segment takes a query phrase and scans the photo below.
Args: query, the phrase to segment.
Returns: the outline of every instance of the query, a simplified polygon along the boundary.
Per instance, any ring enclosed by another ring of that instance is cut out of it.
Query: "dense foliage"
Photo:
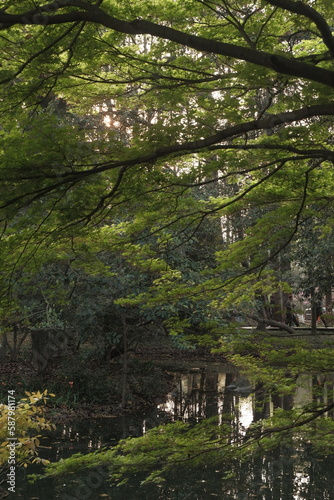
[[[55,429],[55,425],[44,416],[46,400],[54,394],[48,394],[47,390],[40,392],[26,393],[27,397],[16,401],[15,395],[15,391],[9,389],[7,404],[1,404],[0,409],[0,414],[1,432],[0,459],[1,473],[4,468],[7,472],[11,464],[27,467],[29,463],[39,462],[46,463],[49,461],[40,458],[38,454],[40,447],[41,432],[50,431]],[[13,439],[9,436],[15,436]],[[15,451],[13,452],[13,445]]]
[[[1,239],[0,243],[2,356],[10,349],[14,361],[26,335],[31,333],[38,372],[46,368],[48,339],[58,330],[67,331],[72,343],[78,345],[96,338],[100,354],[110,361],[114,353],[123,354],[125,374],[128,347],[140,341],[147,328],[198,339],[223,348],[225,355],[244,356],[246,343],[225,341],[226,324],[239,315],[264,320],[267,295],[287,292],[297,285],[314,298],[315,290],[329,294],[332,286],[331,265],[322,265],[331,247],[333,212],[333,124],[334,50],[332,1],[297,2],[293,0],[244,1],[112,0],[57,0],[50,3],[28,0],[7,0],[0,11],[0,41],[2,60],[0,71],[1,98],[0,159]],[[251,369],[262,359],[291,361],[290,347],[269,353],[265,344],[259,344],[244,362]],[[328,353],[318,352],[313,361],[297,355],[292,373],[303,369],[331,370]],[[291,422],[274,425],[274,431],[291,426],[301,417],[294,414],[281,416]],[[253,442],[263,440],[263,431],[256,431]],[[322,416],[326,410],[318,407],[313,415]],[[217,439],[209,437],[208,446],[217,446]],[[150,438],[162,440],[158,430]]]

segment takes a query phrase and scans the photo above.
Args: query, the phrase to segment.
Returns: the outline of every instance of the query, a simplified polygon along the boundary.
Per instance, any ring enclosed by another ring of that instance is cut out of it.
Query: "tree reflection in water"
[[[247,430],[251,424],[272,415],[275,408],[292,409],[311,401],[326,404],[333,402],[334,390],[334,374],[320,375],[300,375],[297,380],[297,386],[294,396],[279,396],[274,393],[266,394],[261,387],[254,387],[245,376],[234,373],[227,373],[218,369],[216,371],[208,370],[193,370],[175,375],[177,389],[170,394],[165,403],[159,406],[160,410],[169,415],[171,420],[186,420],[195,422],[218,414],[219,422],[231,417],[232,437],[247,436]],[[212,471],[206,469],[204,474],[196,470],[197,481],[202,481],[202,489],[213,496],[217,495],[218,490],[208,491],[207,482],[219,489],[226,499],[291,500],[318,500],[334,498],[334,484],[333,477],[334,455],[322,457],[315,454],[309,444],[296,442],[295,446],[289,448],[282,446],[262,457],[255,458],[246,463],[235,462],[227,475],[224,469]],[[192,498],[205,498],[203,495]]]
[[[21,484],[17,498],[29,498],[33,496],[50,500],[89,500],[98,498],[132,500],[205,500],[212,498],[231,500],[317,500],[334,499],[334,483],[333,478],[334,456],[318,457],[309,444],[296,441],[293,447],[280,446],[266,454],[242,463],[238,459],[226,466],[223,455],[219,465],[188,469],[170,474],[163,485],[147,485],[138,487],[143,477],[134,476],[128,484],[118,487],[111,486],[105,478],[92,480],[87,472],[54,483],[50,480],[40,481],[30,486],[26,480]],[[45,458],[57,460],[78,451],[85,453],[106,445],[113,445],[120,439],[130,436],[140,436],[150,428],[165,422],[180,420],[192,422],[195,426],[202,418],[218,416],[218,422],[229,421],[231,425],[231,440],[241,436],[247,440],[247,431],[252,423],[271,415],[276,407],[288,409],[312,400],[324,403],[333,402],[333,375],[327,375],[325,380],[319,375],[298,377],[295,395],[282,397],[267,393],[260,387],[254,387],[246,377],[216,365],[174,374],[174,388],[163,403],[144,415],[128,415],[124,417],[76,422],[58,429],[59,438],[47,452]]]

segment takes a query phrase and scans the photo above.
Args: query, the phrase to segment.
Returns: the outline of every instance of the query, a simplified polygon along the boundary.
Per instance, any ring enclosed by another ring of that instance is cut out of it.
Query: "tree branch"
[[[334,56],[334,39],[332,35],[331,27],[327,23],[323,16],[320,15],[314,8],[302,1],[282,0],[267,0],[267,4],[268,3],[272,5],[308,18],[316,25],[321,34],[323,40],[333,56]]]
[[[205,138],[161,147],[154,149],[151,153],[126,160],[121,160],[113,162],[107,162],[99,165],[88,170],[53,174],[43,178],[51,179],[55,178],[60,180],[54,183],[9,199],[1,204],[0,208],[5,208],[18,202],[23,201],[23,207],[67,184],[79,182],[84,179],[93,175],[113,169],[122,168],[122,175],[131,167],[143,164],[152,164],[161,159],[170,156],[176,156],[185,154],[190,151],[197,152],[220,142],[257,130],[262,130],[275,128],[276,126],[302,120],[316,116],[329,115],[334,115],[334,103],[330,104],[318,104],[297,110],[287,112],[268,116],[262,119],[243,123],[228,127],[212,135]],[[37,177],[31,177],[31,179],[37,179]]]
[[[0,29],[7,29],[14,25],[49,25],[71,23],[81,21],[92,22],[121,33],[133,35],[140,34],[149,34],[156,37],[174,42],[178,44],[192,48],[198,51],[218,54],[247,62],[270,69],[277,72],[313,81],[334,87],[334,72],[323,68],[318,67],[293,59],[250,48],[206,38],[177,30],[167,26],[157,24],[150,21],[139,19],[131,21],[126,21],[113,17],[97,6],[78,0],[60,0],[25,13],[19,14],[8,14],[0,11]],[[76,7],[82,9],[59,14],[43,14],[52,11],[65,7]]]
[[[266,324],[267,325],[279,328],[279,329],[284,330],[291,334],[295,334],[296,332],[293,328],[288,325],[284,323],[275,321],[270,319],[253,315],[248,315],[250,319],[252,319],[255,321]]]

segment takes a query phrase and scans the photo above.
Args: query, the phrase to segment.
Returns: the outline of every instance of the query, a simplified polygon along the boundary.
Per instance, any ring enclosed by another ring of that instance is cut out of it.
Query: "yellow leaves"
[[[15,418],[15,435],[12,437],[15,438],[15,459],[17,464],[26,468],[29,463],[36,462],[44,464],[48,462],[38,458],[38,450],[41,445],[42,431],[51,431],[55,429],[55,425],[46,419],[44,415],[44,406],[49,396],[54,396],[54,394],[48,394],[47,390],[42,391],[32,392],[25,391],[26,397],[18,401],[15,409],[14,416],[10,415],[14,412],[5,404],[0,404],[0,440],[2,440],[0,447],[0,465],[7,462],[10,452],[10,448],[6,439],[7,435],[7,424],[10,418]]]
[[[36,411],[36,406],[31,406],[42,400],[45,404],[49,396],[54,397],[55,395],[50,393],[49,395],[47,390],[44,390],[42,393],[39,391],[31,393],[25,390],[25,394],[29,397],[27,398],[22,398],[22,401],[28,401],[28,403],[26,403],[25,407],[29,406],[27,407],[34,412]]]
[[[25,391],[25,394],[29,396],[30,401],[36,401],[40,399],[44,396],[46,396],[48,395],[48,391],[46,390],[44,390],[42,394],[40,391],[39,391],[31,393],[27,391]],[[49,395],[51,395],[50,393]]]
[[[50,463],[50,461],[46,459],[42,459],[39,457],[37,457],[32,460],[32,463],[39,463],[37,464],[41,463],[42,465],[46,465]]]
[[[182,277],[182,273],[179,271],[175,269],[170,269],[169,271],[162,273],[162,275],[157,279],[153,281],[154,285],[165,285],[169,283],[173,283],[178,280]]]

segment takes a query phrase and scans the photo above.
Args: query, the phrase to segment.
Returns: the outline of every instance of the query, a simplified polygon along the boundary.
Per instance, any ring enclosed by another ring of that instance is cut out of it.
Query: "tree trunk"
[[[256,316],[251,315],[250,318],[258,322],[258,324],[263,324],[272,326],[276,327],[293,334],[297,332],[293,328],[288,325],[284,323],[265,318],[260,318]]]
[[[315,290],[313,286],[311,289],[311,332],[314,334],[316,334],[317,328],[317,322],[316,303]]]
[[[326,305],[326,312],[328,313],[332,313],[332,292],[331,288],[326,291],[325,301]]]
[[[127,384],[127,341],[128,343],[127,334],[127,326],[124,314],[122,314],[123,334],[123,344],[124,348],[123,359],[123,367],[122,388],[122,409],[126,408]]]
[[[0,347],[0,361],[3,362],[5,361],[7,352],[8,342],[7,337],[7,333],[8,332],[4,331],[1,336]]]
[[[50,355],[48,351],[49,337],[49,332],[46,330],[35,330],[31,332],[32,348],[32,363],[39,374],[44,373],[48,365]]]

